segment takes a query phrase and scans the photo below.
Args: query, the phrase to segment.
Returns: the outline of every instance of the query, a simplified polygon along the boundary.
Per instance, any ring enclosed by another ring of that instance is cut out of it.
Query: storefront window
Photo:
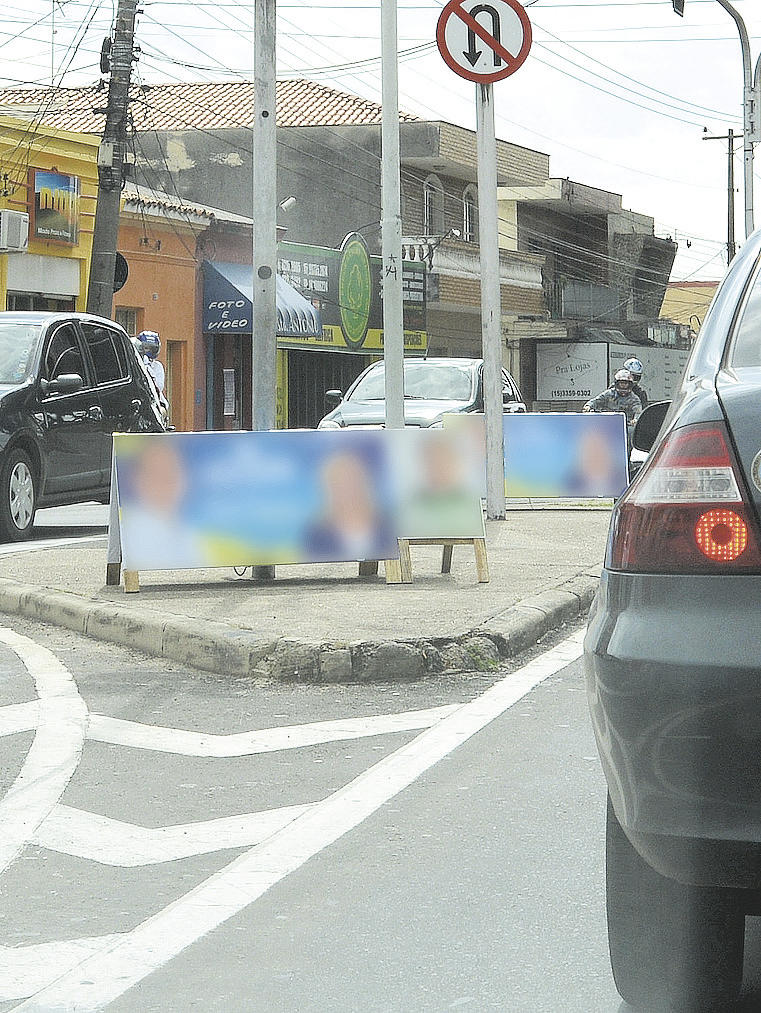
[[[72,312],[75,308],[75,298],[58,298],[32,293],[8,292],[6,299],[6,310],[20,312],[28,311],[41,312]]]
[[[138,331],[138,309],[131,307],[116,307],[114,311],[114,320],[124,328],[129,335],[133,337],[137,335]]]

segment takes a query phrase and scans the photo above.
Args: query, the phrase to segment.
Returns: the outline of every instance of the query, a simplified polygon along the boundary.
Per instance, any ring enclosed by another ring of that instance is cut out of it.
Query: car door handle
[[[89,419],[96,421],[102,421],[103,417],[103,413],[102,408],[98,405],[94,405],[87,409],[86,414]]]

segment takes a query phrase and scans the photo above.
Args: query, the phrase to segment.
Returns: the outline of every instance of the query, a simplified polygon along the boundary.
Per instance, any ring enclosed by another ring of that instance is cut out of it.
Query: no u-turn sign
[[[463,78],[484,84],[495,82],[511,75],[522,65],[528,55],[532,40],[531,24],[525,10],[517,0],[451,0],[442,11],[437,24],[437,45],[444,60],[451,69]]]

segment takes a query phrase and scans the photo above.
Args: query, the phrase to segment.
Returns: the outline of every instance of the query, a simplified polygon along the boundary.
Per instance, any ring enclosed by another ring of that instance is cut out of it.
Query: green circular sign
[[[352,238],[343,246],[338,289],[342,328],[347,344],[353,347],[361,347],[366,335],[370,314],[371,292],[371,278],[369,257],[363,241],[358,238]]]

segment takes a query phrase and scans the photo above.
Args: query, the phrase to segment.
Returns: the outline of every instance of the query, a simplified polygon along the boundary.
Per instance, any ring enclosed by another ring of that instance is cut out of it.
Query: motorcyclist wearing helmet
[[[624,364],[624,369],[628,369],[632,375],[633,381],[632,391],[640,398],[643,410],[648,405],[648,398],[646,392],[640,385],[643,372],[643,367],[641,361],[634,357],[630,357]]]
[[[165,420],[169,418],[169,403],[164,392],[165,382],[165,371],[162,363],[157,359],[161,346],[159,334],[155,331],[143,330],[137,335],[135,342],[139,351],[146,370],[157,391],[158,399],[164,414]]]
[[[613,384],[585,404],[583,411],[588,412],[621,412],[625,414],[627,423],[627,428],[630,432],[642,411],[642,402],[633,390],[633,378],[631,372],[626,368],[618,370],[615,374]]]
[[[136,336],[142,353],[144,363],[160,394],[164,394],[165,378],[165,372],[162,363],[157,359],[161,346],[159,334],[155,331],[143,330]]]

